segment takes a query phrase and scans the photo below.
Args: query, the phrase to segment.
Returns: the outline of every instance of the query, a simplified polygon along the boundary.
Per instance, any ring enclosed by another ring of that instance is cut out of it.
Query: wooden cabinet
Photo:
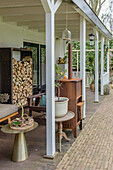
[[[61,91],[61,95],[62,97],[66,97],[70,99],[69,100],[68,110],[73,112],[75,113],[75,117],[72,119],[63,123],[63,128],[66,129],[72,129],[74,137],[77,137],[77,128],[78,124],[81,130],[82,128],[82,107],[84,103],[82,100],[82,79],[62,79],[61,82],[62,82]]]
[[[6,93],[8,93],[10,97],[8,103],[14,103],[14,101],[22,104],[26,104],[25,103],[27,100],[28,95],[33,95],[32,94],[32,52],[30,49],[8,48],[0,48],[0,92],[1,94]],[[31,89],[30,90],[31,91],[30,94],[28,93],[28,88],[29,89],[28,84],[31,84],[29,85]],[[29,77],[31,77],[30,82],[29,81]],[[23,103],[21,102],[22,100],[23,102]],[[24,101],[25,99],[26,101]]]

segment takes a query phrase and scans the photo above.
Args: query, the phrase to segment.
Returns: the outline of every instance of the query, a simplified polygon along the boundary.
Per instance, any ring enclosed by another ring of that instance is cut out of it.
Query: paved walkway
[[[72,145],[68,151],[60,162],[57,167],[57,170],[62,170],[60,169],[69,170],[113,170],[113,90],[112,90],[110,95],[106,96],[106,97],[95,113],[91,118],[82,131],[76,140]]]

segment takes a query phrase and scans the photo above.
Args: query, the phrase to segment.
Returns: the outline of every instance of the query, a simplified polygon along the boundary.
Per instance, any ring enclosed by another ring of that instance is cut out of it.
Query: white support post
[[[41,0],[41,2],[46,13],[51,13],[52,9],[52,2],[49,0]]]
[[[54,0],[51,0],[52,5],[54,5]]]
[[[99,89],[99,85],[98,81],[99,75],[99,64],[98,61],[99,63],[98,58],[98,50],[99,52],[98,45],[98,39],[99,39],[98,35],[98,31],[96,31],[95,34],[95,102],[98,102],[99,101],[99,97],[98,93]]]
[[[46,107],[47,118],[46,125],[46,153],[47,151],[46,155],[49,156],[53,156],[55,153],[55,87],[54,89],[55,76],[54,71],[55,73],[54,67],[55,63],[54,58],[55,39],[54,32],[54,13],[50,12],[52,13],[46,13],[46,98],[47,96]]]
[[[109,73],[109,50],[108,50],[107,55],[107,73]],[[108,49],[109,49],[109,40],[108,42]]]
[[[54,6],[54,12],[55,14],[61,4],[62,2],[62,0],[57,0]]]
[[[105,94],[104,93],[104,88],[103,81],[104,67],[104,38],[105,37],[101,36],[101,95]]]
[[[54,0],[50,1],[51,0],[41,0],[43,6],[46,14],[46,113],[47,117],[46,122],[46,153],[45,157],[54,158],[55,152],[55,85],[54,87],[55,79],[55,22],[55,13],[60,5],[62,1],[63,0],[58,0],[54,5]]]
[[[86,60],[85,62],[86,54],[85,55],[86,47],[86,21],[81,15],[80,17],[80,78],[82,78],[82,92],[84,103],[83,114],[83,118],[85,118],[86,101],[86,96],[85,81],[85,74],[86,76],[85,71],[85,64]]]
[[[78,50],[77,52],[77,79],[78,77]]]

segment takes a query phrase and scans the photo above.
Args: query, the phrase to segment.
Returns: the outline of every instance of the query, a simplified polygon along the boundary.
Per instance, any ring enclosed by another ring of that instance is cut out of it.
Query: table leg
[[[61,146],[62,134],[62,122],[60,122],[58,123],[58,127],[59,139],[59,150],[61,153]]]
[[[71,139],[67,137],[66,133],[64,132],[62,132],[62,136],[67,140],[70,141]]]
[[[28,157],[28,152],[27,147],[25,134],[22,132],[23,133],[19,133],[15,135],[14,143],[13,147],[12,160],[12,161],[17,162],[23,161],[27,159]]]
[[[70,141],[71,139],[68,138],[65,132],[62,131],[62,126],[63,128],[62,122],[59,122],[58,125],[58,134],[56,134],[56,137],[59,136],[59,150],[61,153],[61,142],[63,136],[66,140]]]

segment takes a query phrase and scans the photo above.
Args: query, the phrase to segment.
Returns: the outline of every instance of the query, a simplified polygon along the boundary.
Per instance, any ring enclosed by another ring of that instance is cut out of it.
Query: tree
[[[105,13],[102,14],[101,19],[102,20],[104,24],[108,23],[107,26],[111,32],[112,34],[113,32],[113,13],[112,15],[113,7],[113,1],[110,1],[109,4],[109,6]]]
[[[99,15],[99,14],[103,5],[106,0],[89,0],[89,4],[93,10],[97,15],[98,17]]]

